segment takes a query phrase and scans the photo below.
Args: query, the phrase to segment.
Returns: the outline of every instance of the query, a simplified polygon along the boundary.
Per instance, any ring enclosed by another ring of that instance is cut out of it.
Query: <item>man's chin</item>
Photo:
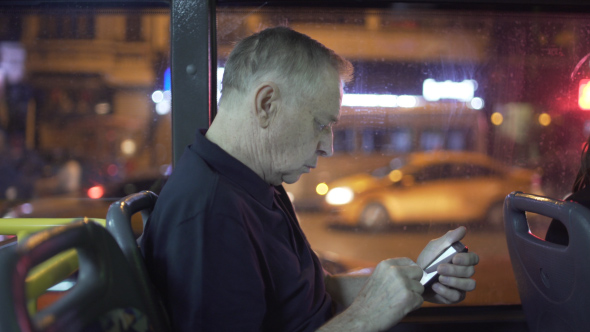
[[[292,184],[298,181],[300,178],[302,174],[290,174],[283,176],[283,183],[290,184]]]

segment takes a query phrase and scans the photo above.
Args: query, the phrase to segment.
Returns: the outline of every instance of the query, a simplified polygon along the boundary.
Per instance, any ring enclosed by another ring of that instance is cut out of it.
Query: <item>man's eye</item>
[[[318,127],[319,131],[323,131],[325,128],[329,126],[330,125],[324,125],[316,121],[316,123]]]

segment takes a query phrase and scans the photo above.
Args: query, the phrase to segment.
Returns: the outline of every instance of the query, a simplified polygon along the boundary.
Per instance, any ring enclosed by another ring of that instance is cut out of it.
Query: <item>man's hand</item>
[[[425,299],[432,302],[448,304],[459,302],[464,299],[466,291],[472,291],[475,287],[475,280],[469,278],[474,274],[474,266],[479,262],[479,257],[474,253],[459,253],[454,256],[451,264],[442,264],[438,266],[439,281],[433,285],[431,295],[425,294],[423,298],[424,287],[419,282],[423,274],[423,268],[430,262],[444,249],[465,236],[466,230],[463,226],[449,232],[442,237],[431,241],[419,256],[417,264],[408,258],[387,259],[379,263],[354,300],[346,310],[321,327],[318,331],[381,331],[389,329],[400,321],[405,315],[421,306]]]
[[[452,260],[452,264],[442,264],[438,266],[437,271],[440,274],[439,281],[432,286],[432,292],[428,292],[424,294],[424,299],[430,302],[436,303],[447,304],[458,303],[464,299],[467,291],[471,291],[475,289],[476,284],[475,280],[470,278],[475,272],[474,267],[479,261],[478,255],[474,253],[457,253]],[[462,240],[466,233],[466,227],[460,227],[456,229],[448,232],[442,237],[433,240],[432,239],[419,256],[417,262],[420,267],[424,269],[441,251],[448,247],[453,243]]]
[[[424,272],[418,265],[408,258],[387,259],[379,263],[354,301],[346,311],[355,316],[364,323],[363,331],[380,331],[385,330],[396,324],[409,312],[421,306],[423,299],[421,295],[425,289],[419,282]]]

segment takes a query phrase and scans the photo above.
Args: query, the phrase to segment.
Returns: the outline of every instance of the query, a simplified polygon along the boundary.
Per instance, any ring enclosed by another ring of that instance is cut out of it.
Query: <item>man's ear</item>
[[[279,110],[280,91],[277,85],[273,82],[264,82],[257,87],[254,100],[255,104],[254,106],[255,114],[260,126],[263,128],[267,128],[276,114]]]

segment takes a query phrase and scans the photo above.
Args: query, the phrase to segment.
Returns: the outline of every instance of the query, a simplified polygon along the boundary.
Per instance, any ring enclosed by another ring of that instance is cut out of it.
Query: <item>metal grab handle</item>
[[[514,229],[515,233],[523,240],[542,245],[547,245],[547,242],[533,235],[529,232],[529,228],[525,212],[530,212],[535,213],[555,219],[560,220],[564,225],[569,233],[571,229],[570,220],[573,209],[571,205],[567,206],[565,201],[550,198],[536,195],[519,192],[513,192],[507,196],[505,200],[504,211],[505,224],[507,229]],[[550,245],[556,245],[551,243]]]

